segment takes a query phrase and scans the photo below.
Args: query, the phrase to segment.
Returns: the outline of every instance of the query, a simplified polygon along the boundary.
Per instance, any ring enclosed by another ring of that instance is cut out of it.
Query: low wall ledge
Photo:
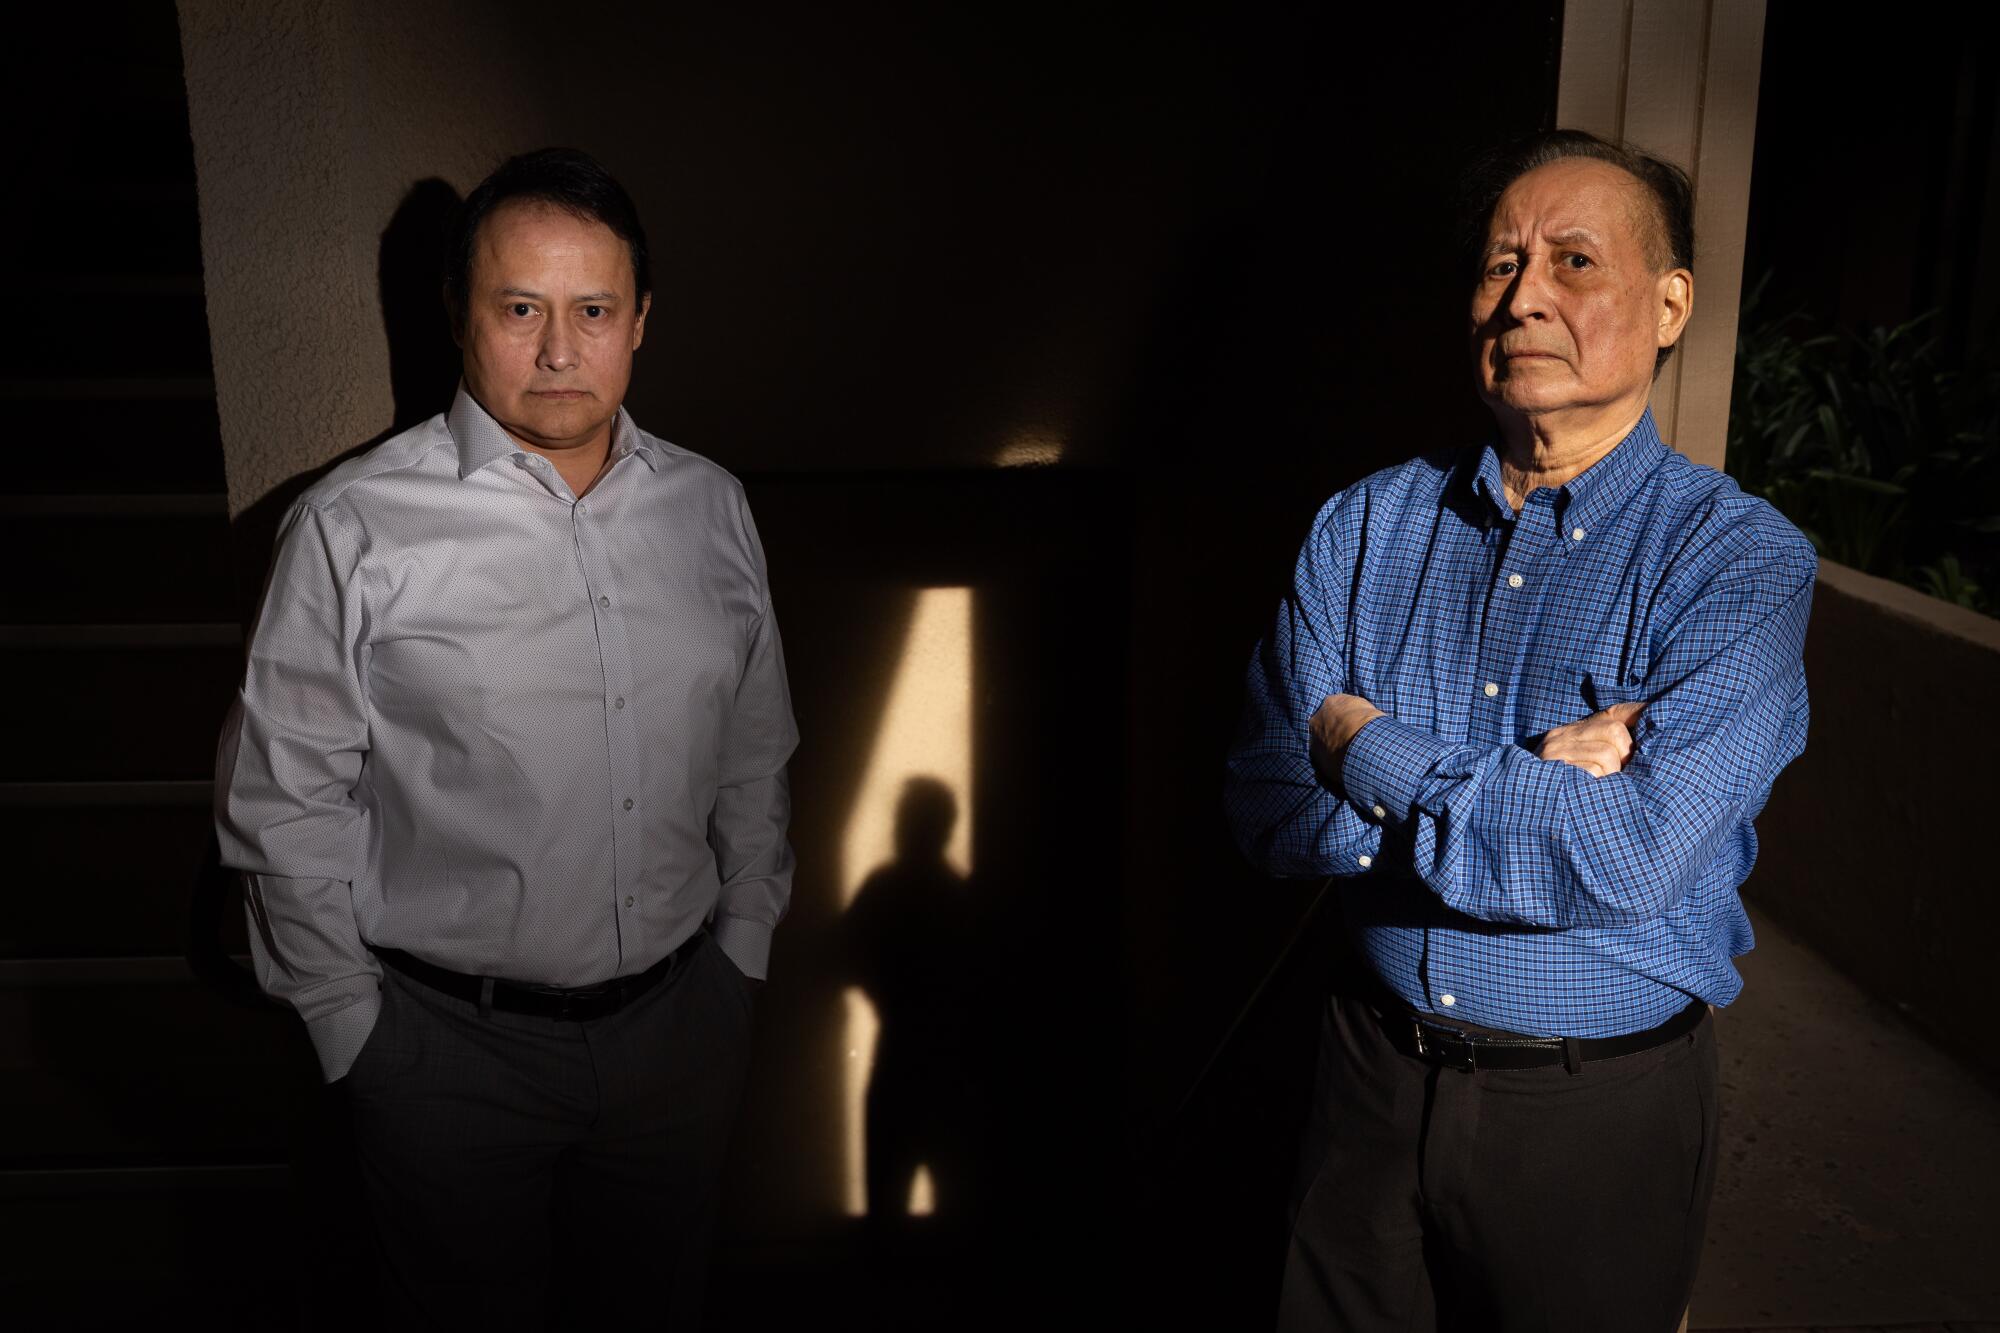
[[[1892,616],[1926,630],[1954,638],[1995,653],[2000,653],[2000,620],[1937,598],[1900,583],[1874,576],[1822,558],[1819,565],[1819,581],[1828,588],[1874,606]]]

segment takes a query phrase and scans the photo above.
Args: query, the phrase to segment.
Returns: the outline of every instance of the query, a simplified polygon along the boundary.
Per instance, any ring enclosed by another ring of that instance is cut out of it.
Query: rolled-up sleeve
[[[340,518],[303,501],[288,512],[280,531],[272,573],[249,647],[245,676],[225,722],[216,757],[215,815],[224,864],[244,872],[251,949],[259,981],[266,993],[291,1004],[305,1020],[327,1081],[342,1078],[371,1031],[379,1008],[379,967],[358,935],[351,886],[366,864],[370,816],[357,796],[370,744],[363,657],[364,619],[357,539]]]

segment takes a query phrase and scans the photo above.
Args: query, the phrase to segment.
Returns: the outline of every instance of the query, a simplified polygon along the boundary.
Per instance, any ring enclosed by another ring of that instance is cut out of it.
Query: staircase
[[[215,736],[242,667],[228,512],[203,295],[195,180],[175,10],[169,0],[73,7],[12,33],[7,75],[17,123],[34,126],[4,225],[24,297],[4,324],[0,392],[9,448],[0,503],[0,655],[13,724],[0,761],[0,828],[13,864],[0,926],[0,1291],[10,1328],[107,1326],[182,1312],[225,1326],[264,1325],[294,1298],[283,1251],[293,1132],[314,1093],[309,1052],[290,1017],[198,980],[189,964],[191,902],[199,881],[217,901],[199,943],[215,959],[245,951],[241,915],[213,870],[209,813]]]

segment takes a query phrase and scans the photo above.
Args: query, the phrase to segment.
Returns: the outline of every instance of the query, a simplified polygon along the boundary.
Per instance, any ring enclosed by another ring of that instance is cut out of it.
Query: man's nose
[[[573,368],[576,363],[576,345],[572,334],[563,320],[551,320],[546,324],[537,363],[545,370],[558,371]]]
[[[1517,271],[1501,302],[1501,309],[1516,322],[1542,316],[1547,310],[1547,278],[1538,265],[1525,261]]]

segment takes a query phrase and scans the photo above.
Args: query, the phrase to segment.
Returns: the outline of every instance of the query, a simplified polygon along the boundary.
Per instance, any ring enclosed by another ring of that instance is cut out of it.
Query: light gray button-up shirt
[[[376,1021],[380,967],[367,946],[390,946],[459,972],[562,986],[588,985],[647,969],[713,917],[716,940],[742,972],[760,978],[792,884],[786,763],[797,739],[761,547],[739,483],[714,463],[641,432],[621,407],[606,471],[580,502],[548,461],[519,447],[461,387],[451,410],[339,466],[301,495],[284,520],[243,683],[220,738],[215,809],[225,864],[246,871],[251,947],[263,987],[302,1013],[329,1081],[343,1076]]]

